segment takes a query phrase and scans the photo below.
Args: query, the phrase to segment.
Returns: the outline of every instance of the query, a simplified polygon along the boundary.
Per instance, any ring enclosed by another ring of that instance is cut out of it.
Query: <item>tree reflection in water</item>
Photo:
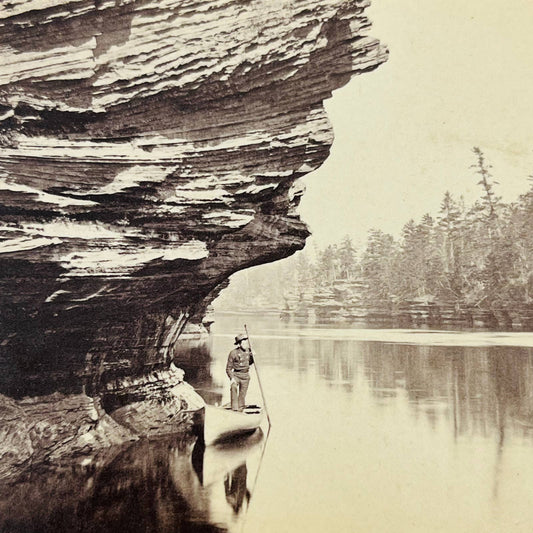
[[[293,337],[258,338],[254,345],[262,355],[262,365],[298,371],[299,376],[317,374],[330,388],[341,389],[347,394],[353,394],[361,377],[378,405],[405,398],[414,417],[424,416],[433,427],[441,420],[452,420],[454,436],[498,434],[501,440],[504,426],[516,433],[533,436],[533,348],[517,346],[453,346],[359,341],[346,339],[318,338],[299,337],[296,331]]]

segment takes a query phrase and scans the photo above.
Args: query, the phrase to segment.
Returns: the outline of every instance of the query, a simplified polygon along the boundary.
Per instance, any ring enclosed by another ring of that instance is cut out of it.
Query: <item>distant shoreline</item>
[[[482,331],[497,332],[532,333],[530,326],[531,317],[524,312],[525,317],[519,321],[514,321],[507,315],[502,315],[505,320],[498,320],[495,313],[488,313],[484,310],[454,312],[449,307],[435,306],[432,312],[404,309],[392,311],[383,311],[357,309],[357,311],[343,310],[345,312],[317,313],[315,308],[311,305],[301,309],[291,309],[259,308],[242,310],[236,309],[224,309],[215,311],[215,315],[232,315],[267,316],[289,324],[320,326],[334,326],[340,329],[409,329],[423,331],[431,330],[442,331],[467,331],[478,332]]]

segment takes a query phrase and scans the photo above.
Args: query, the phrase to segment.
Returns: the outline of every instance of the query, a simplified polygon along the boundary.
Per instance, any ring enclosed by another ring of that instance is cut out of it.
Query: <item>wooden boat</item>
[[[264,418],[264,412],[262,407],[255,405],[246,406],[242,411],[234,411],[228,406],[216,406],[206,405],[201,411],[199,417],[195,420],[198,427],[198,435],[203,438],[204,446],[208,446],[226,441],[236,437],[252,433],[260,426]]]

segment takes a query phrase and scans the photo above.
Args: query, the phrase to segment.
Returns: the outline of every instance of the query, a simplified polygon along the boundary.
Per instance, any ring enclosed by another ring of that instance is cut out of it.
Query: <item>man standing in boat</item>
[[[228,358],[226,368],[226,372],[230,380],[231,402],[231,408],[235,411],[242,410],[245,406],[245,399],[249,384],[250,378],[249,370],[250,365],[254,363],[253,356],[249,346],[247,335],[240,334],[235,337],[235,344],[237,347],[230,352]]]

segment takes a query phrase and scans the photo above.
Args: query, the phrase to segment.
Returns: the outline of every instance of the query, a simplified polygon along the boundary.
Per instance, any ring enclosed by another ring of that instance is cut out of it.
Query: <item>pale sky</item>
[[[367,232],[372,226],[394,234],[411,218],[418,220],[426,211],[436,216],[444,191],[449,190],[456,196],[464,195],[467,204],[479,195],[477,176],[470,167],[476,161],[471,147],[479,145],[493,167],[491,172],[500,184],[497,191],[509,202],[528,189],[528,176],[533,174],[533,0],[374,0],[368,12],[373,24],[370,34],[389,46],[390,59],[375,71],[353,78],[347,86],[335,92],[326,105],[335,133],[335,139],[330,156],[320,169],[304,178],[307,189],[300,207],[302,218],[310,225],[314,239],[319,245],[339,241],[346,234],[363,243]]]

